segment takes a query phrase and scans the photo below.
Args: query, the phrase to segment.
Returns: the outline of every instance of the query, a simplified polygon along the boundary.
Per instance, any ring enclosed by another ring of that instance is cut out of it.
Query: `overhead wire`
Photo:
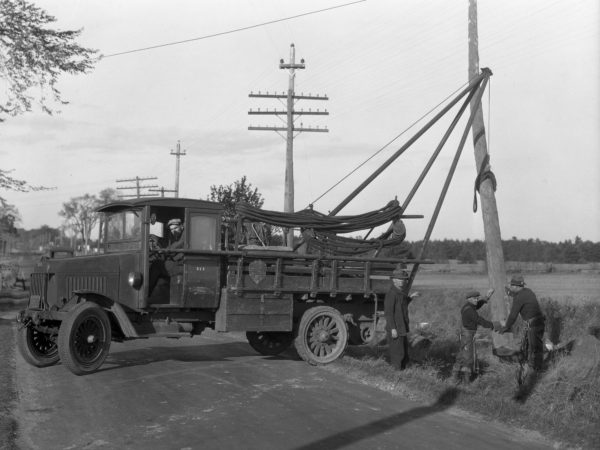
[[[425,118],[438,108],[454,95],[466,86],[469,82],[468,81],[464,83],[457,89],[432,108],[425,113],[392,139],[352,170],[317,198],[310,203],[313,204],[317,202],[350,176],[394,142]]]
[[[291,16],[244,27],[234,29],[193,38],[161,44],[125,51],[110,54],[101,56],[103,58],[107,58],[145,51],[192,42],[216,37],[235,33],[261,27],[298,18],[320,13],[364,2],[367,0],[357,0],[352,2],[312,11]]]

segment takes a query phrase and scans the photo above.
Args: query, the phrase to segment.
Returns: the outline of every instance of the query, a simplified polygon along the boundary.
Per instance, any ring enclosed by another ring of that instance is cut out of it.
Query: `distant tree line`
[[[514,237],[509,240],[503,240],[502,244],[505,261],[529,262],[566,263],[583,263],[600,262],[600,242],[583,241],[578,235],[574,240],[567,240],[556,243],[544,241],[537,239],[518,239]],[[477,261],[486,259],[486,253],[485,242],[480,240],[433,240],[429,242],[426,251],[425,257],[440,262],[450,260],[457,260],[463,263],[473,263]],[[418,254],[423,241],[409,242],[414,255]]]

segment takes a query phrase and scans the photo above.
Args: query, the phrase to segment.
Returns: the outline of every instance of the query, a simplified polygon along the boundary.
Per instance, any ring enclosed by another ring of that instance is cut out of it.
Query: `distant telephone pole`
[[[295,127],[295,120],[294,116],[311,115],[326,115],[330,114],[326,110],[322,111],[318,110],[314,111],[310,109],[307,111],[294,109],[295,102],[299,100],[328,100],[328,96],[299,95],[295,95],[295,71],[298,69],[305,69],[304,59],[301,59],[299,64],[295,62],[295,47],[293,43],[290,46],[290,62],[286,63],[281,58],[279,68],[289,70],[289,81],[287,94],[267,93],[263,95],[260,91],[258,94],[250,93],[248,97],[263,98],[286,99],[286,110],[250,110],[248,115],[274,115],[279,117],[286,116],[286,127],[266,126],[249,126],[248,130],[275,131],[279,134],[284,131],[286,132],[286,159],[284,205],[284,212],[294,212],[294,185],[293,162],[293,143],[294,137],[302,132],[329,132],[327,128],[320,128],[304,127],[302,122],[299,127]],[[287,245],[293,246],[293,230],[289,229],[287,236]]]
[[[176,191],[173,189],[167,189],[163,186],[157,189],[149,189],[149,191],[154,192],[160,192],[160,196],[163,197],[165,197],[165,192],[171,192],[175,193]]]
[[[179,188],[180,166],[180,157],[186,155],[186,151],[185,150],[181,151],[181,147],[179,139],[177,142],[177,150],[175,151],[171,150],[171,155],[175,155],[176,157],[176,168],[175,183],[175,187],[173,191],[175,194],[175,198],[179,197]]]
[[[156,180],[158,177],[148,177],[142,178],[137,176],[132,179],[126,179],[116,180],[117,183],[130,182],[135,182],[135,186],[118,186],[117,189],[120,190],[135,189],[137,194],[126,194],[117,196],[120,198],[135,198],[156,196],[153,194],[143,194],[141,191],[142,189],[159,187],[156,185],[141,185],[140,183],[144,181],[152,180]]]

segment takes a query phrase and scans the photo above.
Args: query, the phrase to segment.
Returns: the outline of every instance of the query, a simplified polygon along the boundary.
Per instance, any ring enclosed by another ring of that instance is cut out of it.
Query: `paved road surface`
[[[462,417],[447,409],[457,392],[450,389],[436,405],[418,404],[343,378],[290,357],[284,358],[264,357],[256,354],[239,335],[224,335],[208,332],[200,337],[179,340],[153,339],[113,344],[107,363],[95,374],[77,378],[61,365],[43,369],[32,368],[17,354],[16,360],[18,403],[16,414],[19,433],[17,444],[20,449],[297,449],[307,450],[326,449],[520,449],[551,448],[546,444],[527,439],[504,427]]]

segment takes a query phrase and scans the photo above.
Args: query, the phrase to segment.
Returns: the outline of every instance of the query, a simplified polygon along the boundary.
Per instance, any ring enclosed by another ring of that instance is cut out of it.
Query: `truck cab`
[[[135,309],[141,309],[174,306],[190,308],[217,308],[221,283],[221,258],[213,253],[221,248],[220,236],[221,205],[207,201],[186,199],[162,199],[138,200],[106,205],[98,210],[102,215],[100,254],[118,259],[120,280],[118,296],[120,303]],[[173,220],[180,220],[183,230],[180,240],[179,252],[172,252],[169,247],[175,241],[167,224]]]
[[[80,375],[97,370],[106,357],[111,340],[122,340],[153,336],[177,337],[199,333],[214,321],[214,312],[219,306],[221,287],[224,281],[220,237],[221,205],[203,200],[159,198],[114,202],[99,208],[99,237],[97,246],[85,255],[48,255],[39,262],[31,276],[30,298],[27,308],[19,313],[18,320],[22,323],[17,344],[26,361],[38,367],[54,364],[60,360],[73,372]],[[179,248],[175,251],[170,246],[171,237],[167,225],[171,219],[179,219],[183,227]]]

